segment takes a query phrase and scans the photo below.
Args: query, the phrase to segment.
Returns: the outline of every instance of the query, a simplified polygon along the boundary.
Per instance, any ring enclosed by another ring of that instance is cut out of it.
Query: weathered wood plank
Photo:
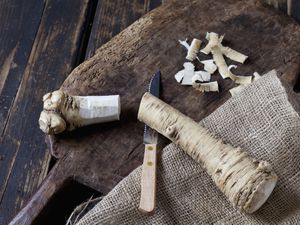
[[[291,4],[291,15],[295,18],[300,22],[300,1],[298,0],[290,0]]]
[[[13,149],[17,149],[20,144],[20,141],[11,137],[8,142],[7,140],[6,151],[3,146],[4,133],[9,116],[10,109],[13,104],[18,88],[27,64],[36,34],[38,29],[45,5],[44,1],[40,1],[38,2],[34,0],[24,1],[13,0],[11,1],[1,1],[0,4],[0,83],[0,162],[0,207],[3,195],[13,163],[15,156]],[[5,224],[7,215],[0,212],[0,225]],[[13,202],[18,201],[14,196],[11,196]],[[9,155],[5,152],[11,150]]]
[[[0,29],[1,33],[0,38],[0,113],[0,141],[3,134],[8,118],[10,108],[13,103],[14,97],[16,93],[27,63],[37,30],[40,22],[44,7],[44,2],[42,1],[36,2],[35,0],[23,1],[14,0],[9,2],[5,1],[0,1]]]
[[[299,21],[300,23],[300,1],[298,0],[263,0],[263,1],[287,14],[293,17]]]
[[[72,0],[64,1],[48,0],[45,5],[41,4],[41,9],[42,17],[38,19],[40,23],[39,27],[34,32],[24,35],[27,42],[34,41],[33,46],[28,46],[18,41],[12,46],[7,58],[6,68],[10,68],[8,74],[4,68],[7,79],[3,82],[2,97],[7,99],[11,102],[6,104],[7,110],[6,115],[2,121],[5,121],[5,129],[1,126],[2,134],[0,146],[1,152],[3,159],[0,163],[0,194],[1,198],[0,207],[0,224],[8,224],[13,215],[23,206],[25,202],[37,188],[46,175],[50,158],[49,154],[44,143],[44,134],[39,130],[37,121],[42,108],[42,104],[41,100],[44,93],[52,90],[57,89],[76,64],[79,55],[78,49],[81,43],[82,33],[84,29],[89,0]],[[33,9],[27,15],[23,15],[19,20],[31,21],[32,15],[40,12],[35,8],[35,4],[39,5],[38,1],[34,1],[32,5],[28,7]],[[28,24],[23,24],[24,30],[29,29],[33,29],[29,21]],[[25,53],[28,57],[28,61],[23,59]],[[11,34],[14,39],[19,34]],[[23,31],[18,27],[17,30],[22,34]],[[12,7],[10,3],[6,3],[7,7]],[[28,51],[23,52],[26,46]],[[15,75],[17,71],[19,72],[17,77]],[[24,67],[22,72],[20,67]],[[27,0],[24,5],[28,4]]]
[[[90,58],[100,46],[104,44],[121,31],[127,27],[140,17],[161,4],[161,0],[121,0],[117,1],[99,0],[96,11],[86,53],[86,58]]]

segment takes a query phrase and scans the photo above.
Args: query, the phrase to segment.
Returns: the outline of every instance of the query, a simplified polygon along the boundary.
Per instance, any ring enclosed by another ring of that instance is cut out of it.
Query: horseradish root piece
[[[204,70],[205,70],[211,74],[212,74],[217,70],[217,66],[215,65],[214,60],[203,60],[205,61],[200,61],[203,65],[204,63]]]
[[[217,186],[226,196],[233,206],[246,213],[252,213],[259,209],[267,199],[275,187],[277,180],[277,176],[272,169],[268,162],[255,160],[240,148],[236,148],[230,145],[225,143],[207,130],[191,119],[157,98],[146,92],[141,101],[138,114],[138,119],[168,138],[183,150],[195,160],[200,163],[210,176]]]
[[[187,59],[191,61],[195,60],[197,57],[197,55],[198,53],[202,42],[199,40],[194,38],[189,48],[188,47],[188,52],[186,58]]]
[[[218,47],[214,47],[212,51],[213,57],[214,60],[218,68],[218,70],[223,79],[228,78],[232,79],[235,83],[240,84],[250,84],[252,81],[252,76],[239,76],[232,74],[226,63],[222,53],[219,47],[217,46]]]
[[[234,50],[228,47],[223,47],[225,46],[220,45],[221,52],[228,58],[235,61],[240,63],[244,63],[245,61],[245,60],[249,57],[245,55],[236,51],[237,50]]]
[[[99,123],[102,123],[110,121],[119,120],[120,112],[120,99],[119,95],[103,96],[72,96],[65,93],[60,90],[45,94],[43,100],[43,110],[41,113],[39,120],[40,129],[44,132],[48,134],[57,134],[63,132],[65,129],[70,131],[82,126]]]
[[[219,91],[218,86],[218,82],[216,81],[212,81],[214,82],[202,83],[193,82],[193,88],[194,88],[199,91],[202,92],[217,92]]]

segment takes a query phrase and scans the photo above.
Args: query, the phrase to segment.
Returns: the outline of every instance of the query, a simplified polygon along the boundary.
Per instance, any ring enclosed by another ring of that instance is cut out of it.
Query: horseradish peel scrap
[[[212,49],[216,47],[220,48],[220,50],[226,57],[231,59],[237,62],[244,63],[244,61],[249,57],[232,49],[228,47],[224,47],[222,44],[222,41],[224,37],[224,35],[219,38],[219,36],[217,33],[211,32],[206,34],[206,39],[209,41],[205,48],[201,50],[202,53],[207,54],[211,53]]]
[[[232,96],[238,95],[245,87],[249,85],[250,84],[244,84],[240,85],[236,87],[230,89],[229,91]],[[261,78],[261,74],[260,76],[257,72],[254,72],[253,76],[254,74],[254,76],[252,80],[252,83],[256,81]]]
[[[197,57],[197,55],[198,53],[202,42],[199,40],[194,38],[189,48],[188,47],[188,52],[186,58],[187,59],[191,61],[195,60]]]
[[[204,63],[204,70],[210,73],[211,74],[212,74],[217,70],[217,66],[215,65],[214,60],[203,60],[205,61],[200,61],[203,65]]]
[[[197,82],[207,82],[211,80],[211,74],[207,72],[203,71],[195,71],[194,76],[192,78],[192,83]]]
[[[199,57],[197,56],[201,44],[200,40],[194,38],[190,46],[188,43],[186,38],[184,41],[179,40],[179,43],[185,47],[188,51],[186,59],[193,61],[196,59],[204,65],[204,69],[208,73],[206,75],[204,71],[195,71],[195,66],[191,63],[185,63],[184,66],[185,69],[178,72],[175,76],[176,81],[184,85],[192,85],[196,89],[200,91],[218,91],[218,82],[209,82],[211,78],[208,74],[213,74],[217,69],[223,79],[229,78],[236,83],[244,86],[250,84],[253,80],[253,76],[242,76],[236,75],[230,70],[238,68],[236,65],[232,65],[228,66],[224,58],[224,54],[228,58],[237,62],[242,63],[249,57],[228,47],[223,46],[222,43],[224,35],[220,36],[216,33],[212,32],[207,32],[206,37],[208,41],[207,45],[199,52],[201,52],[207,55],[211,53],[213,55],[213,59],[200,61]],[[236,92],[242,89],[242,87],[238,87],[237,89],[233,89],[232,92]]]
[[[235,83],[242,84],[247,84],[251,83],[252,77],[253,76],[238,76],[233,74],[228,67],[224,58],[221,50],[218,45],[212,48],[212,50],[213,58],[218,68],[218,70],[223,79],[228,78],[229,78],[235,82]]]
[[[219,91],[218,87],[218,83],[217,81],[213,81],[215,82],[201,83],[193,82],[193,88],[195,88],[197,90],[201,92],[217,92]]]

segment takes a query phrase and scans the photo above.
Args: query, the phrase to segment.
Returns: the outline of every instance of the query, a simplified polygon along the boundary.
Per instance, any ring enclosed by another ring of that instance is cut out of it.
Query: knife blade
[[[156,183],[156,169],[157,153],[158,133],[147,125],[145,125],[144,132],[144,141],[145,147],[144,158],[142,167],[141,186],[141,195],[140,200],[139,209],[142,213],[149,214],[153,214],[155,209]],[[154,75],[150,81],[148,92],[155,96],[159,98],[160,88],[160,80],[161,74],[158,70]]]

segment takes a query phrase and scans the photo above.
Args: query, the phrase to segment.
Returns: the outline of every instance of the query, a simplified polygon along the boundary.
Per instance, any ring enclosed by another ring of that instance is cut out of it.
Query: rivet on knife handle
[[[157,149],[157,145],[155,144],[145,144],[145,148],[144,159],[142,168],[141,187],[141,196],[140,200],[139,209],[142,213],[148,214],[152,214],[153,213],[155,209],[155,205],[156,201],[155,202],[156,190],[156,181]]]

